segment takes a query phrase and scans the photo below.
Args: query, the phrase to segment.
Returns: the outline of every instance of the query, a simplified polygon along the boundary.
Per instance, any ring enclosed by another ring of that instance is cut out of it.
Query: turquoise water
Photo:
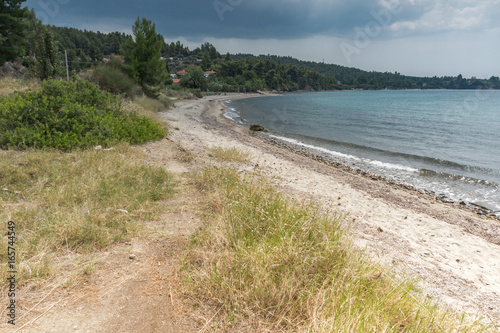
[[[226,116],[237,121],[245,118],[247,123],[258,123],[270,130],[270,135],[295,144],[309,147],[339,162],[441,195],[456,201],[475,203],[500,212],[500,91],[433,90],[411,91],[353,91],[298,93],[291,93],[273,97],[264,97],[231,101],[227,103],[228,109]]]

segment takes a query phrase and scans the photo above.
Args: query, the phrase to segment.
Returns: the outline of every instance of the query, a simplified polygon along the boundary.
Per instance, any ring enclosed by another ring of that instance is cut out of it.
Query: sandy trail
[[[271,145],[249,134],[248,130],[233,124],[222,116],[220,101],[229,97],[208,97],[201,101],[186,101],[166,114],[180,130],[172,133],[171,139],[203,159],[207,160],[207,151],[212,147],[237,147],[250,153],[252,157],[250,163],[234,165],[242,171],[256,170],[272,178],[285,192],[296,198],[319,202],[326,207],[332,207],[348,215],[348,220],[352,221],[352,231],[356,245],[366,249],[370,255],[392,266],[395,272],[419,277],[427,295],[460,310],[479,314],[499,324],[500,320],[500,223],[471,212],[417,193],[341,170]]]

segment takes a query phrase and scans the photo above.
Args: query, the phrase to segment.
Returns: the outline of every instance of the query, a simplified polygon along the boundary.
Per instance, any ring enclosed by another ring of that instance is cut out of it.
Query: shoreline
[[[350,173],[373,179],[379,181],[383,181],[392,186],[397,186],[401,188],[419,193],[421,195],[426,195],[445,204],[450,204],[458,208],[474,212],[480,216],[500,221],[500,211],[494,210],[489,208],[472,202],[468,202],[460,200],[455,200],[431,190],[418,188],[412,185],[399,182],[393,180],[377,174],[368,172],[361,169],[355,168],[338,161],[336,159],[317,152],[313,149],[272,137],[272,133],[258,132],[259,131],[251,132],[249,133],[255,136],[266,142],[281,148],[286,149],[297,154],[310,158],[335,168],[339,168]],[[222,114],[222,116],[232,122],[235,126],[248,127],[248,123],[238,123],[230,118],[225,116],[225,110]],[[277,96],[280,94],[265,94],[257,96],[242,96],[236,99],[252,98],[266,96]],[[228,110],[229,108],[223,104],[229,100],[220,101],[221,106]]]
[[[426,190],[421,190],[409,185],[387,179],[382,176],[369,173],[360,169],[356,169],[336,161],[332,159],[326,158],[313,152],[315,150],[277,139],[271,137],[264,132],[252,131],[224,115],[228,107],[223,104],[229,100],[251,98],[255,98],[267,96],[277,96],[277,94],[257,94],[243,95],[235,93],[235,98],[225,98],[218,100],[218,107],[221,112],[217,115],[218,121],[234,128],[236,132],[253,137],[262,142],[275,147],[281,150],[285,150],[297,156],[300,156],[308,160],[323,164],[329,169],[333,169],[350,174],[355,177],[360,177],[369,181],[377,183],[404,191],[410,195],[420,198],[428,202],[437,202],[452,210],[461,211],[474,214],[485,223],[474,223],[473,227],[469,226],[449,220],[447,222],[453,224],[459,225],[467,228],[467,232],[485,239],[494,244],[500,245],[500,216],[496,216],[494,211],[482,206],[470,203],[462,204],[456,202],[446,197],[441,197],[434,192]],[[493,233],[490,232],[484,233],[483,230],[490,229],[483,224],[489,225],[493,224]],[[209,122],[208,116],[204,115],[204,120]]]
[[[211,96],[200,100],[182,102],[167,113],[181,130],[173,133],[171,139],[195,155],[199,166],[214,164],[208,153],[214,147],[235,148],[248,152],[252,158],[250,162],[231,165],[242,174],[257,172],[267,177],[285,194],[301,201],[314,202],[328,210],[333,210],[344,216],[355,245],[364,250],[371,257],[387,265],[396,276],[414,276],[418,278],[424,294],[440,303],[475,316],[479,314],[500,328],[500,293],[500,224],[496,219],[485,218],[472,211],[438,201],[434,197],[334,167],[271,143],[253,134],[247,129],[224,117],[225,108],[221,103],[228,99],[236,99],[263,96],[235,94],[228,96]]]
[[[419,193],[421,195],[426,195],[432,198],[440,201],[445,204],[451,204],[457,208],[475,212],[479,215],[482,216],[495,219],[500,221],[500,216],[499,212],[474,203],[459,201],[455,201],[443,195],[440,195],[436,192],[415,187],[411,185],[397,182],[382,176],[358,169],[352,167],[320,154],[315,153],[313,148],[304,147],[278,139],[269,136],[269,135],[256,132],[251,134],[271,144],[291,151],[299,155],[307,157],[335,168],[338,168],[351,173],[378,181],[383,181],[392,186],[396,186],[400,188]]]

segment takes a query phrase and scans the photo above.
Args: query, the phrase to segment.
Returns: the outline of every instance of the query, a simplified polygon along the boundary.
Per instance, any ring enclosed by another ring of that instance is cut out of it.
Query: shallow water
[[[440,194],[458,202],[463,201],[477,204],[500,212],[500,91],[438,90],[415,90],[411,91],[350,91],[303,93],[290,93],[279,96],[237,100],[228,102],[226,116],[238,122],[245,118],[247,124],[258,123],[270,130],[270,135],[295,144],[314,149],[336,161],[403,183]]]

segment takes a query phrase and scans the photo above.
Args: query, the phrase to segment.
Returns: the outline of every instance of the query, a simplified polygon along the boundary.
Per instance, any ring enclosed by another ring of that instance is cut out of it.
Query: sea
[[[245,127],[256,122],[269,130],[268,135],[289,144],[304,147],[345,165],[439,196],[453,202],[480,205],[500,215],[500,90],[383,90],[379,91],[346,91],[286,93],[281,95],[225,101],[226,110],[225,116]]]

